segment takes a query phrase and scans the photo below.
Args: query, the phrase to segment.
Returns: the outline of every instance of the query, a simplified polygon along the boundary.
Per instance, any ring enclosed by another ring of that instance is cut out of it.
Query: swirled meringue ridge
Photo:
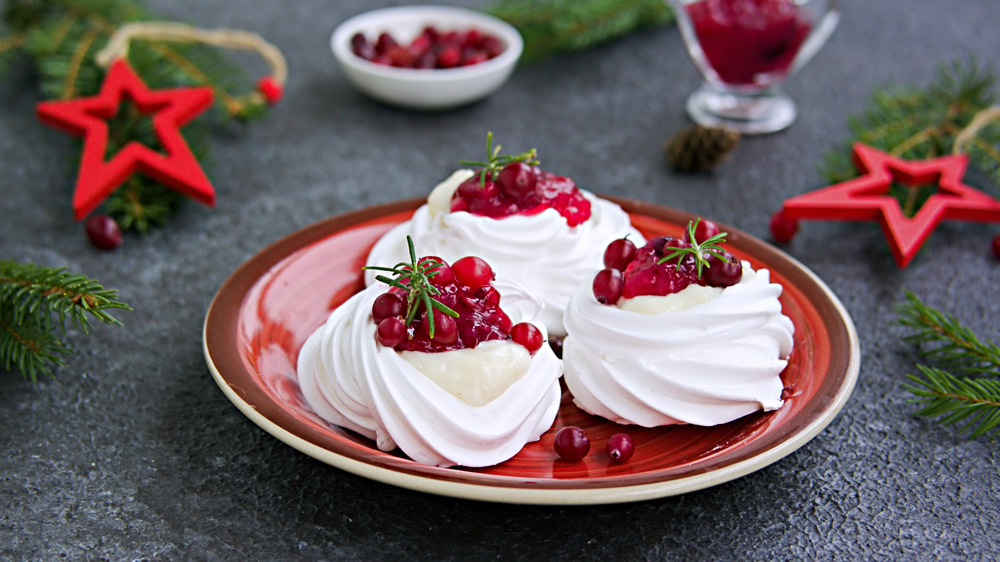
[[[528,371],[497,398],[482,406],[472,406],[437,385],[394,350],[377,344],[375,338],[376,327],[370,317],[372,302],[386,288],[376,285],[356,294],[332,312],[327,321],[307,339],[298,357],[298,371],[300,386],[307,403],[321,418],[374,440],[380,450],[389,451],[398,447],[414,461],[427,465],[477,467],[497,464],[515,455],[526,443],[537,440],[552,424],[560,403],[559,377],[562,371],[561,362],[546,344],[532,357]],[[514,322],[534,320],[542,304],[522,291],[498,283],[497,288],[502,291],[501,306]]]
[[[514,215],[496,219],[463,211],[449,212],[451,195],[460,183],[472,175],[472,170],[459,170],[432,191],[428,204],[419,207],[411,219],[393,228],[376,243],[367,259],[367,265],[392,265],[408,258],[405,236],[410,235],[421,255],[435,255],[450,263],[462,257],[476,255],[490,263],[498,278],[512,279],[545,300],[542,321],[553,336],[565,335],[562,319],[567,305],[578,284],[603,266],[603,251],[612,240],[626,236],[640,245],[644,237],[631,225],[628,215],[616,204],[581,190],[591,204],[591,218],[572,228],[555,209],[547,209],[534,215]],[[369,271],[365,278],[367,285],[374,283],[374,273]]]
[[[768,270],[753,271],[745,261],[742,282],[726,288],[714,299],[683,310],[647,315],[597,303],[589,284],[582,284],[570,303],[565,318],[568,335],[563,343],[564,379],[578,406],[588,412],[619,423],[652,427],[675,424],[714,425],[725,423],[762,409],[768,412],[781,407],[783,386],[780,377],[792,349],[794,325],[781,311],[781,286],[771,282]]]

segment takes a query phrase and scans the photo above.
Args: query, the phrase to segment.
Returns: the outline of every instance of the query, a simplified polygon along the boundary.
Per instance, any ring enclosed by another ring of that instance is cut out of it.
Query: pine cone
[[[697,125],[682,130],[666,143],[665,149],[668,161],[675,170],[685,173],[702,172],[709,171],[726,159],[732,149],[738,144],[740,134],[723,128]]]

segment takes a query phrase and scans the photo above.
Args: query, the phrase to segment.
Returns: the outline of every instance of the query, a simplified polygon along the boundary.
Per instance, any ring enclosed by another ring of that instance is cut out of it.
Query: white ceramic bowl
[[[438,110],[461,106],[484,98],[500,88],[513,71],[523,50],[523,41],[517,30],[502,20],[481,12],[456,7],[434,6],[405,6],[371,11],[350,18],[339,25],[331,35],[331,48],[345,75],[352,84],[368,96],[386,103],[411,109]],[[407,44],[430,24],[442,30],[463,30],[475,28],[498,37],[505,45],[504,51],[494,58],[469,66],[445,69],[420,69],[398,68],[371,62],[353,54],[350,44],[351,37],[359,32],[372,39],[382,32],[388,32],[402,44]]]

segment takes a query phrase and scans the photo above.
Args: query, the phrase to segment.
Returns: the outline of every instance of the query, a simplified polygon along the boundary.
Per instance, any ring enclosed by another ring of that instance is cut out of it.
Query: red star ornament
[[[215,202],[215,190],[180,133],[180,128],[213,105],[213,94],[210,88],[182,88],[150,90],[123,59],[118,59],[111,67],[97,96],[62,101],[40,102],[36,108],[38,118],[44,123],[76,136],[85,137],[73,201],[75,217],[78,221],[86,216],[134,173],[141,172],[158,182],[211,207]],[[104,159],[108,141],[108,120],[116,116],[123,99],[131,100],[143,114],[153,114],[152,123],[165,155],[133,140],[108,160]]]
[[[897,265],[902,269],[907,266],[936,227],[944,220],[987,222],[1000,222],[1000,201],[961,183],[969,160],[965,155],[952,155],[924,161],[906,161],[866,145],[858,143],[852,148],[855,163],[862,176],[786,200],[780,212],[789,219],[817,219],[821,220],[878,221],[889,244]],[[888,194],[894,181],[911,186],[934,183],[938,188],[912,217],[905,217],[897,199]]]

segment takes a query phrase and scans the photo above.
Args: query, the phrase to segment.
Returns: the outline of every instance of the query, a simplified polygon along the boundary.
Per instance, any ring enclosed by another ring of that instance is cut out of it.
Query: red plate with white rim
[[[685,493],[729,481],[773,463],[805,444],[824,428],[844,406],[858,377],[860,352],[856,331],[846,310],[828,287],[802,264],[767,243],[723,224],[729,250],[756,268],[766,267],[784,289],[781,299],[784,312],[795,324],[795,348],[781,377],[787,389],[785,406],[774,412],[759,413],[716,427],[675,426],[656,428],[624,427],[580,411],[566,392],[553,427],[539,441],[525,446],[518,455],[499,465],[480,469],[431,467],[415,463],[398,452],[380,452],[372,441],[324,422],[307,407],[299,389],[296,372],[297,355],[305,339],[324,322],[333,309],[363,287],[361,269],[371,245],[391,227],[408,219],[423,200],[414,199],[365,209],[327,219],[296,232],[264,249],[242,266],[224,283],[209,308],[204,328],[204,351],[209,368],[220,388],[245,415],[275,437],[310,456],[344,470],[378,481],[434,494],[493,502],[562,505],[630,502]],[[629,212],[634,226],[646,236],[679,235],[694,215],[662,206],[608,197]],[[556,430],[569,424],[585,428],[592,442],[591,453],[579,463],[560,460],[552,448]],[[610,462],[603,446],[612,433],[628,432],[637,446],[633,457],[626,464]]]

